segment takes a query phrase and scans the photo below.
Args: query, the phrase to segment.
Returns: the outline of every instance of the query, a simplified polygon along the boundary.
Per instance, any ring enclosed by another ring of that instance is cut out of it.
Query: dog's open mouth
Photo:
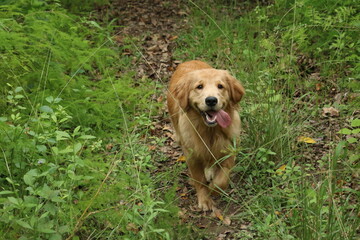
[[[201,112],[205,122],[208,126],[212,127],[217,125],[218,124],[223,128],[224,128],[228,127],[231,123],[231,119],[228,113],[223,110],[218,110],[220,111],[205,111]]]

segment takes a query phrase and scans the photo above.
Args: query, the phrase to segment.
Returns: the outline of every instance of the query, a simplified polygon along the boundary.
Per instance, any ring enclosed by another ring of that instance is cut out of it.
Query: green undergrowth
[[[197,59],[207,61],[217,68],[227,69],[242,82],[246,90],[246,95],[241,104],[241,114],[243,129],[241,144],[232,150],[239,155],[233,178],[233,195],[223,197],[230,209],[238,208],[232,216],[237,223],[247,226],[244,230],[237,230],[233,237],[241,239],[356,239],[359,235],[359,197],[358,184],[360,151],[358,143],[359,101],[359,6],[353,1],[292,1],[282,0],[262,6],[240,1],[213,2],[191,1],[187,4],[192,10],[191,19],[192,27],[186,34],[180,35],[176,52],[177,58],[182,60]],[[321,109],[330,107],[339,110],[340,116],[324,116]],[[345,95],[351,96],[340,101],[335,99]],[[306,141],[304,137],[313,141]]]
[[[93,20],[71,14],[65,9],[71,1],[23,1],[5,1],[0,4],[0,70],[2,74],[0,90],[0,228],[1,238],[16,239],[172,239],[180,233],[186,235],[189,230],[184,226],[178,225],[175,201],[176,182],[172,179],[173,187],[158,191],[158,181],[150,174],[154,168],[153,155],[148,146],[150,139],[149,131],[153,128],[152,117],[159,112],[160,104],[151,97],[161,91],[158,85],[147,79],[135,79],[135,71],[131,68],[133,59],[122,54],[123,48],[132,49],[131,40],[121,46],[112,40],[112,25],[101,26]],[[156,159],[161,162],[165,157],[158,152]]]

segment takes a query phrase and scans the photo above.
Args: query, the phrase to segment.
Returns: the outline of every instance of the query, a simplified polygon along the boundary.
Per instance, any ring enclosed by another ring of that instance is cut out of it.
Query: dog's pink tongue
[[[231,119],[228,113],[223,110],[219,110],[218,112],[215,112],[216,117],[217,116],[216,120],[219,125],[224,128],[228,127],[231,123]]]

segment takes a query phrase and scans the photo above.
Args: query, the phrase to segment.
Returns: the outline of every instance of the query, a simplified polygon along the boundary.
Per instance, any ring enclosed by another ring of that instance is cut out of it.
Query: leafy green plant
[[[169,238],[175,220],[172,216],[177,215],[177,208],[173,206],[173,199],[167,199],[166,204],[160,197],[164,192],[158,193],[149,172],[153,167],[153,156],[148,150],[148,145],[144,141],[152,122],[151,115],[157,112],[159,103],[150,101],[150,96],[159,90],[155,83],[150,83],[145,79],[134,81],[135,73],[129,69],[131,58],[118,54],[122,47],[113,48],[107,47],[113,43],[111,37],[112,23],[103,28],[93,21],[77,17],[66,12],[56,1],[24,1],[1,2],[0,39],[4,40],[0,44],[1,59],[0,70],[3,74],[1,89],[2,95],[0,106],[4,110],[0,117],[0,169],[2,173],[0,193],[0,235],[12,238],[31,238],[62,239],[70,236],[76,239],[93,234],[95,228],[100,230],[94,234],[100,237],[109,234],[115,239],[120,235],[140,238],[158,236]],[[143,201],[141,192],[149,194],[142,208],[146,216],[129,207],[134,201]],[[145,226],[137,235],[132,230],[123,227],[129,224],[130,219],[136,219],[140,227]],[[161,162],[162,155],[157,152],[157,157]],[[173,187],[168,193],[174,195]],[[152,140],[161,143],[161,138]],[[167,222],[158,220],[166,217]],[[133,192],[140,193],[134,197]]]
[[[82,174],[80,170],[86,168],[83,157],[84,148],[95,137],[87,134],[79,126],[72,130],[67,129],[67,122],[72,118],[60,104],[61,98],[46,97],[46,105],[37,105],[33,117],[28,120],[24,119],[25,115],[24,98],[21,94],[23,90],[20,86],[9,91],[8,102],[13,110],[9,117],[2,116],[0,136],[1,136],[1,147],[3,160],[0,165],[0,169],[7,170],[1,182],[1,214],[1,221],[4,229],[11,230],[21,235],[47,236],[56,239],[70,230],[70,224],[59,220],[67,218],[63,207],[73,200],[72,197],[73,187],[93,178]]]
[[[347,139],[346,139],[348,143],[353,144],[351,143],[355,143],[359,140],[355,136],[360,133],[360,119],[352,119],[350,124],[353,129],[346,128],[342,128],[339,132],[339,133],[347,136]]]

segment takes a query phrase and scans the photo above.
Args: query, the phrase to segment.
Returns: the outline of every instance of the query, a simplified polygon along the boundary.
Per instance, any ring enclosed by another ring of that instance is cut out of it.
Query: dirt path
[[[176,46],[176,40],[181,32],[186,30],[189,26],[186,18],[188,10],[182,1],[178,0],[169,1],[155,0],[136,1],[130,0],[113,0],[110,6],[105,7],[99,12],[103,16],[111,16],[110,20],[117,17],[117,25],[122,26],[116,32],[121,31],[115,39],[120,46],[126,43],[127,39],[133,39],[137,47],[137,52],[123,51],[123,55],[133,56],[134,62],[134,70],[138,79],[145,78],[149,78],[159,82],[163,88],[164,94],[166,91],[165,87],[172,73],[180,62],[178,59],[174,59],[173,52]],[[182,222],[191,225],[194,231],[200,231],[204,229],[216,239],[228,239],[231,234],[241,230],[240,223],[229,221],[228,212],[234,212],[235,206],[229,206],[227,203],[217,200],[220,209],[224,210],[222,214],[217,216],[213,213],[203,213],[197,209],[195,192],[188,182],[189,176],[185,169],[179,176],[179,187],[177,192],[179,213]],[[167,162],[155,163],[159,167],[153,172],[156,174],[176,168],[180,164],[186,164],[183,162],[178,162],[179,158],[182,154],[181,150],[174,141],[169,119],[165,115],[157,117],[154,121],[155,128],[151,134],[163,138],[167,139],[164,146],[159,149],[150,149],[165,153],[168,157]],[[165,103],[165,96],[161,101]],[[138,56],[140,52],[141,57]]]
[[[178,31],[186,26],[185,11],[181,8],[181,4],[179,0],[170,1],[154,0],[135,1],[129,0],[113,0],[111,6],[101,11],[112,16],[111,18],[117,18],[116,24],[120,27],[115,30],[121,32],[115,39],[120,45],[125,43],[127,38],[135,39],[138,49],[141,53],[142,57],[137,59],[135,66],[138,78],[145,77],[166,82],[172,72],[176,66],[178,62],[174,60],[172,54],[177,36]],[[124,55],[131,55],[136,56],[136,52],[124,52]]]

